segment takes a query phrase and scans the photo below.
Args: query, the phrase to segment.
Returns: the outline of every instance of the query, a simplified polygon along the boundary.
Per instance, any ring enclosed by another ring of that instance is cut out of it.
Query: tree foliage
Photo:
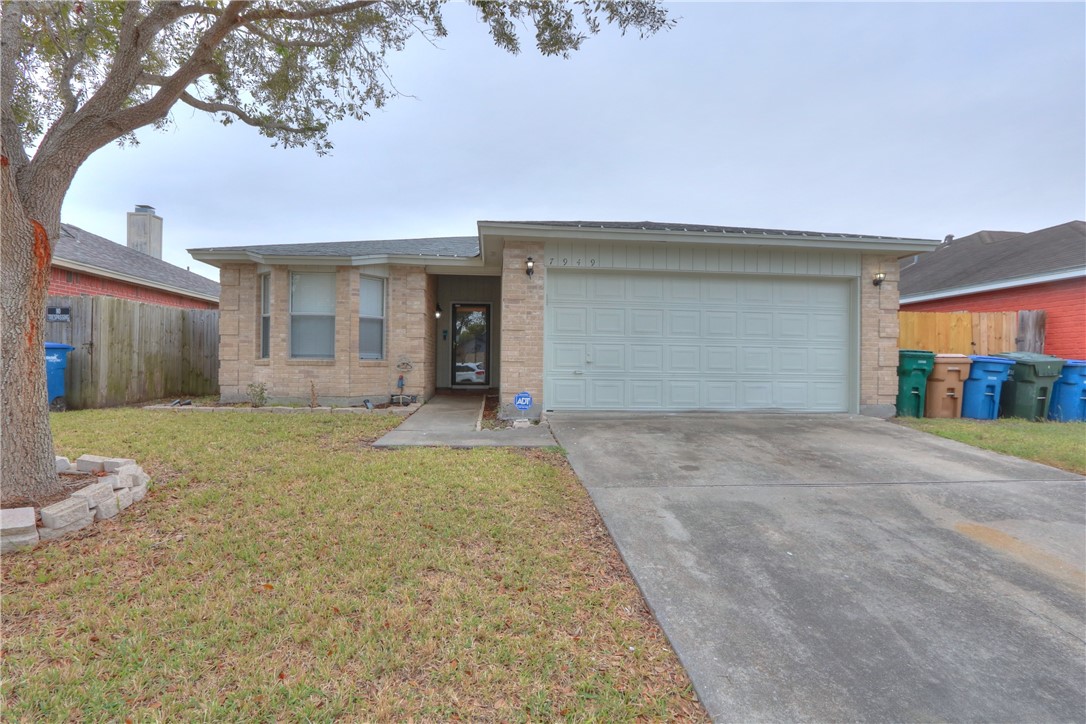
[[[81,0],[74,2],[4,3],[4,114],[17,128],[19,145],[29,150],[39,138],[69,128],[80,115],[94,113],[107,119],[117,138],[127,137],[140,126],[169,123],[168,110],[176,100],[215,115],[224,123],[242,120],[283,146],[310,145],[322,154],[332,147],[327,133],[331,123],[347,118],[362,119],[373,109],[382,107],[396,92],[387,75],[387,58],[416,34],[435,40],[446,35],[441,2],[434,0],[335,2],[168,2]],[[545,55],[567,56],[606,23],[645,35],[669,26],[666,12],[654,2],[548,2],[540,0],[501,2],[472,1],[497,46],[515,54],[521,50],[521,32],[533,29],[535,46]],[[10,150],[16,128],[5,129],[5,144]]]

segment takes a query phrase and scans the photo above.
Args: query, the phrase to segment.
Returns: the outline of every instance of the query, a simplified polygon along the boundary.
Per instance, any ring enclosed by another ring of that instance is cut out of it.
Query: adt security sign
[[[522,392],[514,395],[514,404],[517,409],[523,411],[527,411],[532,407],[533,401],[532,396],[527,392]]]

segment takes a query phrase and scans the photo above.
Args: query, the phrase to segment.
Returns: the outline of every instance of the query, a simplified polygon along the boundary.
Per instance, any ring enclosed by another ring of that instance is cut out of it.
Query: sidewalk
[[[384,448],[419,446],[440,446],[458,448],[487,447],[549,447],[557,445],[546,421],[521,429],[476,430],[484,400],[483,396],[439,395],[432,398],[398,427],[373,443],[373,447]]]

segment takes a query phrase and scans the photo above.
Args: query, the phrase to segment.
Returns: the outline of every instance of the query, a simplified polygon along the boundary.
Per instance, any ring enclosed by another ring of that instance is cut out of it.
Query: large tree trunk
[[[23,498],[34,501],[59,489],[49,422],[44,353],[44,322],[52,247],[58,233],[63,191],[41,194],[34,199],[32,209],[22,201],[7,156],[0,156],[2,183],[2,226],[0,234],[0,403],[0,496],[6,501]]]

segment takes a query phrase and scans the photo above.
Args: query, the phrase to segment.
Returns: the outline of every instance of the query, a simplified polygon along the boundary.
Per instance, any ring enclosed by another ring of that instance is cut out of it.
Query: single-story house
[[[214,309],[218,306],[219,283],[162,260],[162,218],[154,213],[154,208],[141,205],[128,214],[128,232],[127,245],[120,244],[70,224],[62,224],[60,236],[53,251],[48,289],[49,296],[107,296],[161,305],[192,309]]]
[[[900,274],[901,311],[970,312],[1000,312],[1042,310],[1046,312],[1044,352],[1068,359],[1086,359],[1086,221],[1073,221],[1029,233],[993,231],[980,231],[959,239],[950,238],[931,253],[902,259]]]
[[[638,222],[479,222],[476,236],[192,249],[192,257],[220,268],[220,388],[223,401],[245,400],[249,384],[265,384],[269,398],[346,404],[389,399],[403,376],[403,392],[426,400],[439,388],[496,390],[505,414],[514,416],[517,393],[531,394],[531,415],[558,410],[774,410],[893,414],[896,391],[898,259],[935,248],[938,241],[863,235]]]

